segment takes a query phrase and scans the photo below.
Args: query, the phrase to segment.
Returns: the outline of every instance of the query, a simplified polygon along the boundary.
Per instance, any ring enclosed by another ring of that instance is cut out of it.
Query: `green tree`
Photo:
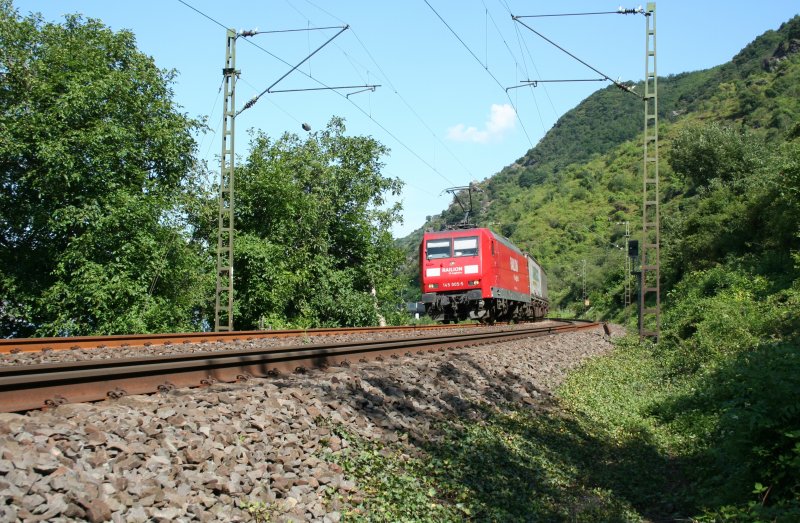
[[[324,131],[312,134],[304,140],[293,134],[286,134],[274,141],[261,132],[252,136],[250,156],[237,172],[236,245],[235,281],[237,310],[236,328],[252,328],[263,322],[273,325],[325,326],[377,324],[379,314],[390,321],[397,313],[401,286],[395,273],[401,259],[401,252],[394,246],[389,229],[399,218],[400,205],[387,203],[386,196],[399,194],[402,182],[381,175],[381,158],[389,150],[371,137],[346,136],[344,121],[334,117]]]
[[[2,336],[111,333],[187,329],[197,326],[198,311],[208,291],[202,280],[212,273],[199,245],[190,242],[181,223],[182,207],[199,189],[193,170],[195,144],[191,134],[199,124],[178,111],[169,88],[175,73],[157,68],[152,59],[137,50],[134,36],[128,31],[113,32],[99,21],[68,15],[63,24],[45,23],[38,14],[22,18],[8,0],[0,1],[0,247],[0,332]]]
[[[742,179],[763,165],[765,154],[763,139],[749,132],[736,130],[729,126],[713,123],[706,125],[695,125],[682,130],[675,138],[669,153],[669,162],[674,171],[685,179],[692,190],[707,186],[715,179],[724,182],[732,182]]]
[[[800,157],[800,143],[771,144],[752,132],[736,130],[714,124],[689,128],[678,134],[668,157],[675,171],[686,178],[694,194],[682,203],[683,211],[673,222],[667,233],[669,244],[667,252],[669,279],[676,281],[687,271],[710,268],[732,257],[749,257],[761,272],[788,276],[793,273],[792,251],[800,248],[800,209],[797,204]]]

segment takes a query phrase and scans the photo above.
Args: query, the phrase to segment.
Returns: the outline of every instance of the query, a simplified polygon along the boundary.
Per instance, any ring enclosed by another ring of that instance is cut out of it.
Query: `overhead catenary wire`
[[[298,125],[302,125],[302,121],[281,106],[275,103],[269,98],[265,100],[272,105],[280,111],[285,115],[296,122]],[[258,92],[258,88],[245,79],[240,77],[238,81],[242,82],[249,87],[256,93]]]
[[[436,174],[452,185],[453,182],[423,158],[420,155],[388,129],[344,94],[325,84],[325,83],[301,70],[295,68],[298,72],[327,89],[332,91],[347,101],[385,132],[393,139]],[[295,67],[290,63],[249,39],[244,40],[271,57],[291,67]],[[182,4],[186,6],[217,25],[227,30],[229,30],[225,25],[192,6],[183,0],[177,0]]]
[[[606,80],[611,82],[622,90],[641,98],[641,96],[634,92],[632,88],[623,84],[607,75],[585,61],[581,59],[566,49],[520,20],[523,17],[512,14],[512,19],[518,23],[525,27],[538,36],[555,47],[601,76]]]
[[[224,78],[220,83],[212,108],[209,114],[209,119],[211,119],[216,109],[218,101],[219,101],[223,84],[224,84]],[[202,139],[200,143],[197,148],[198,151],[202,151],[206,138],[209,134],[204,132]],[[213,130],[209,127],[207,128],[211,130],[211,138],[215,137],[221,123],[221,118],[219,123]],[[211,141],[208,148],[203,156],[203,157],[207,156],[210,151],[213,141]]]
[[[583,82],[603,82],[607,80],[604,78],[594,78],[592,79],[551,79],[529,80],[522,80],[519,85],[508,87],[507,86],[506,90],[511,90],[526,87],[537,87],[539,83],[560,83]]]
[[[527,62],[525,58],[526,50],[532,66],[537,76],[541,76],[538,70],[538,68],[529,47],[522,37],[519,27],[519,25],[512,20],[512,23],[522,58],[527,77],[531,77],[527,69]],[[544,91],[553,112],[554,118],[556,121],[558,119],[559,115],[551,98],[549,90],[545,86]],[[510,16],[513,16],[511,9],[506,0],[497,0],[504,7]],[[539,112],[540,120],[544,121],[539,110],[538,104],[536,104],[537,112]],[[535,102],[536,99],[535,94],[533,89],[530,90]]]
[[[395,134],[390,131],[370,114],[354,102],[344,94],[328,86],[323,82],[300,71],[300,72],[321,85],[327,89],[332,91],[350,103],[365,116],[371,120],[376,125],[389,135],[393,139],[435,173],[449,183],[454,183],[427,161],[423,159],[420,155],[404,142],[398,138]]]
[[[351,32],[365,51],[370,59],[374,63],[394,94],[401,100],[406,107],[431,134],[436,140],[464,170],[469,174],[470,178],[475,178],[475,176],[468,167],[462,162],[461,158],[454,153],[440,138],[416,110],[397,89],[380,65],[373,57],[358,35],[356,31]],[[448,183],[453,184],[451,180],[445,178]]]
[[[644,13],[641,7],[634,9],[623,9],[621,8],[615,11],[591,12],[568,13],[548,14],[526,15],[520,16],[520,18],[533,18],[556,17],[581,16],[616,14],[631,14]]]
[[[318,52],[349,28],[347,25],[343,27],[339,27],[340,31],[330,38],[300,62],[292,67],[291,69],[256,96],[252,98],[236,113],[237,115],[243,111],[253,106],[263,95],[271,92],[271,89],[299,68],[302,64],[306,62]],[[320,89],[336,89],[327,86]],[[304,89],[294,89],[295,93]],[[260,34],[253,31],[251,35]],[[349,87],[337,87],[343,89]]]
[[[225,26],[225,25],[206,14],[183,0],[178,0],[178,2],[191,9],[202,16],[219,26],[226,30],[230,28]]]
[[[504,92],[516,116],[531,147],[533,147],[533,143],[522,120],[519,116],[518,112],[514,103],[510,96],[503,86],[492,72],[482,64],[480,60],[464,41],[452,28],[447,22],[427,0],[423,0],[426,4],[469,53],[484,69]]]
[[[355,29],[351,28],[351,33],[380,73],[392,91],[423,126],[429,131],[431,135],[448,153],[469,175],[471,179],[477,178],[463,162],[459,156],[454,153],[440,138],[416,110],[403,96],[396,87],[389,77],[361,39]],[[308,4],[340,22],[344,23],[344,21],[328,11],[309,0],[305,0]],[[452,185],[452,181],[446,180]]]
[[[482,0],[482,2],[490,20],[491,20],[494,27],[504,44],[508,52],[515,64],[515,72],[519,72],[523,69],[527,77],[531,77],[527,70],[527,64],[520,45],[520,50],[522,54],[522,68],[520,68],[519,61],[506,40],[506,39],[484,1]],[[543,133],[546,133],[546,129],[537,98],[535,93],[531,89],[531,96],[539,118]],[[549,100],[549,93],[545,88],[545,93]],[[515,31],[518,32],[517,24],[514,24]],[[552,107],[552,99],[550,102]],[[518,35],[518,41],[520,40]]]
[[[260,30],[247,31],[247,36],[252,36],[266,34],[279,34],[283,33],[304,32],[308,32],[321,30],[338,29],[343,29],[343,26],[328,26],[326,27],[311,27],[296,29],[273,30],[267,31],[258,31]]]
[[[361,73],[361,71],[355,66],[358,65],[367,71],[367,68],[360,64],[353,58],[340,46],[334,42],[333,44],[346,58],[352,67],[355,73],[359,75],[364,83],[368,83],[368,82]],[[284,0],[284,3],[293,10],[310,25],[311,21],[309,17],[295,6],[293,3],[288,0]],[[348,25],[345,21],[322,10],[324,12],[344,25]],[[308,51],[310,54],[310,40],[308,46],[309,50]],[[353,31],[352,26],[349,30]],[[309,66],[310,68],[310,61]]]

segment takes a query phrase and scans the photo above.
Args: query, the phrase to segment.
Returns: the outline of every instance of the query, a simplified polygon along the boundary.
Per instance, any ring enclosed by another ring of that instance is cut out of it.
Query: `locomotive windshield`
[[[450,239],[439,239],[435,240],[428,240],[426,246],[426,254],[428,259],[443,258],[447,258],[451,256],[451,243]]]
[[[428,240],[426,244],[426,254],[428,259],[446,258],[455,257],[476,256],[478,253],[478,237],[466,237],[462,238]]]
[[[465,238],[458,238],[454,239],[454,257],[475,256],[478,254],[478,237],[467,237]]]

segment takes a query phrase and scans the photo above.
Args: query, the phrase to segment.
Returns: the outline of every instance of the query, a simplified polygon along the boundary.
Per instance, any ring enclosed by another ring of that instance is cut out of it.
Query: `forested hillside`
[[[594,307],[588,312],[595,317],[619,317],[622,295],[624,226],[618,223],[628,221],[634,233],[640,225],[643,106],[640,99],[611,85],[593,94],[563,116],[537,146],[493,176],[477,184],[481,191],[474,196],[477,224],[493,228],[533,254],[549,272],[554,309],[582,310],[582,267],[586,259],[587,291]],[[688,188],[685,180],[675,175],[667,158],[676,135],[687,127],[713,121],[738,129],[751,129],[765,142],[783,141],[796,131],[800,106],[800,72],[797,65],[797,19],[757,38],[727,63],[711,69],[659,78],[660,164],[665,248],[665,257],[676,238],[670,233],[681,219],[675,210],[685,208]],[[419,295],[416,279],[417,248],[424,228],[435,230],[464,216],[455,204],[410,235],[397,241],[407,251],[405,278],[410,281],[408,297]]]
[[[612,442],[616,455],[602,469],[620,467],[625,473],[614,479],[597,480],[599,489],[609,489],[641,511],[669,520],[718,521],[800,521],[800,327],[800,16],[750,43],[728,63],[710,69],[659,79],[662,252],[662,332],[657,346],[631,337],[609,357],[597,359],[571,376],[559,395],[575,420],[574,434],[587,433],[600,440]],[[480,184],[478,224],[495,228],[538,257],[549,272],[554,311],[622,321],[623,253],[620,249],[626,220],[634,232],[640,228],[642,104],[628,94],[610,87],[592,95],[563,117],[535,149]],[[451,207],[425,226],[436,229],[458,214]],[[591,306],[584,312],[581,291],[583,259]],[[419,231],[404,242],[418,243]]]

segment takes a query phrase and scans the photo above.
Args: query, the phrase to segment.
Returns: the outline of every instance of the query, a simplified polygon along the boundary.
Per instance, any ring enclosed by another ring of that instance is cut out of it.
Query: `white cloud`
[[[448,129],[447,134],[448,139],[456,141],[480,143],[486,143],[501,139],[506,131],[514,128],[516,119],[515,113],[513,107],[508,104],[499,105],[497,104],[492,104],[490,117],[485,123],[483,131],[473,126],[468,127],[463,124],[458,124]]]

